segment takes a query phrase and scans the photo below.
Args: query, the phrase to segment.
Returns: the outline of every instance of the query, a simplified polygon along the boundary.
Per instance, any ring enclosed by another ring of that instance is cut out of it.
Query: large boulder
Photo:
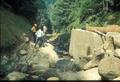
[[[1,53],[0,62],[0,70],[4,70],[2,71],[6,73],[6,74],[12,72],[10,71],[14,71],[16,66],[18,62],[16,61],[19,59],[16,55],[12,53],[13,54],[9,53],[5,54],[7,53],[3,53],[3,56]]]
[[[93,68],[85,71],[81,71],[77,73],[79,77],[79,80],[101,80],[101,77],[98,72],[98,68]]]
[[[30,67],[24,64],[16,64],[15,69],[15,70],[21,72],[26,73],[30,70],[28,70],[29,68]]]
[[[79,71],[80,69],[79,63],[78,65],[76,62],[75,62],[68,59],[64,59],[57,61],[57,63],[55,64],[55,68],[56,68],[63,72],[70,71]]]
[[[47,46],[39,48],[40,53],[45,55],[48,56],[48,60],[50,64],[50,66],[54,66],[54,65],[58,60],[58,56],[56,52],[54,51],[54,47],[53,46],[49,44],[49,46],[47,43]]]
[[[22,80],[24,79],[29,75],[24,73],[18,72],[13,72],[9,74],[8,74],[6,78],[9,80]]]
[[[28,72],[29,70],[29,73],[36,74],[40,74],[47,70],[48,69],[50,65],[49,66],[48,56],[46,54],[42,54],[38,51],[40,50],[34,50],[36,51],[32,50],[34,51],[31,50],[31,53],[29,50],[29,54],[24,56],[20,57],[19,64],[22,64],[30,67],[26,67],[29,68]],[[23,67],[20,68],[23,69]],[[30,71],[30,70],[31,70],[32,71]]]
[[[41,59],[40,63],[33,63],[32,65],[32,69],[34,72],[35,73],[39,75],[40,74],[44,72],[48,69],[49,69],[49,63],[46,61]]]
[[[54,66],[58,59],[58,55],[57,54],[54,50],[54,47],[50,44],[48,43],[44,46],[46,47],[34,47],[34,45],[31,41],[28,46],[27,44],[28,48],[27,50],[28,54],[23,56],[20,55],[18,63],[19,64],[30,66],[31,66],[30,69],[32,70],[31,73],[40,74],[47,70],[48,69],[50,69],[48,68]],[[22,67],[21,69],[23,69]]]
[[[112,80],[120,80],[120,76],[114,79]]]
[[[101,76],[106,79],[113,79],[119,76],[120,76],[120,59],[116,57],[107,57],[103,59],[102,59],[99,64],[98,67],[98,71]]]
[[[99,63],[104,57],[104,51],[102,50],[98,50],[98,52],[96,52],[94,57],[86,64],[83,66],[83,69],[86,70],[92,68],[97,67]]]
[[[61,79],[59,80],[101,80],[101,77],[98,72],[98,68],[94,68],[86,71],[72,72],[74,71],[62,72],[61,71],[58,75],[60,76],[57,76]]]
[[[120,33],[118,32],[109,32],[105,35],[108,36],[112,36],[113,37],[115,46],[120,47]]]
[[[20,56],[21,55],[25,55],[29,53],[25,50],[23,49],[19,51]]]
[[[31,40],[30,39],[26,33],[23,33],[21,37],[21,40],[26,43],[27,43]]]
[[[84,57],[80,57],[79,60],[72,60],[77,63],[75,64],[79,64],[80,70],[84,69],[84,67],[91,59],[92,58]]]
[[[83,69],[85,70],[93,68],[98,66],[98,62],[94,60],[89,61],[87,64],[84,65]]]
[[[79,59],[79,57],[87,56],[93,54],[94,54],[94,50],[99,47],[103,44],[102,41],[101,36],[93,32],[91,32],[79,29],[73,29],[71,35],[70,45],[69,50],[70,55],[74,57],[72,58]]]
[[[59,69],[53,68],[49,68],[49,69],[45,71],[42,75],[43,78],[48,79],[50,77],[58,77],[58,75],[61,71]]]
[[[51,80],[59,80],[59,78],[57,77],[51,77],[47,79],[48,81]]]
[[[62,80],[79,80],[77,73],[77,72],[68,71],[66,72],[59,72],[58,75],[59,79]]]
[[[116,49],[115,52],[115,57],[116,57],[120,58],[120,49]]]

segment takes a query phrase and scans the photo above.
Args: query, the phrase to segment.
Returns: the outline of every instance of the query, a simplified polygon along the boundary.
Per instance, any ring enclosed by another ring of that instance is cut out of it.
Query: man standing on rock
[[[40,29],[35,33],[36,37],[35,46],[35,48],[38,43],[39,47],[43,45],[44,42],[47,42],[45,41],[46,37],[45,39],[45,34],[47,30],[46,26],[45,28],[44,26],[42,30]]]
[[[37,28],[37,24],[36,23],[32,26],[31,30],[33,35],[33,41],[35,44],[36,37],[35,32],[36,34]]]
[[[46,33],[47,31],[47,27],[45,26],[43,26],[43,32]]]
[[[43,38],[44,42],[47,42],[46,32],[47,34],[47,28],[44,24],[42,31],[43,29],[44,34],[45,34]]]

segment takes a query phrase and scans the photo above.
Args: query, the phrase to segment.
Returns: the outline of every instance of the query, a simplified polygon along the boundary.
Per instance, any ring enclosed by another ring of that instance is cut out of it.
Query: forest
[[[120,10],[120,4],[119,0],[84,0],[48,0],[15,0],[17,1],[9,0],[1,0],[1,5],[2,5],[15,13],[19,15],[21,15],[25,17],[32,23],[37,22],[40,26],[43,24],[47,25],[49,28],[56,32],[65,31],[71,30],[73,28],[85,28],[86,23],[87,24],[93,26],[103,26],[107,24],[118,24],[119,26],[120,22],[119,18],[120,14],[119,12]]]

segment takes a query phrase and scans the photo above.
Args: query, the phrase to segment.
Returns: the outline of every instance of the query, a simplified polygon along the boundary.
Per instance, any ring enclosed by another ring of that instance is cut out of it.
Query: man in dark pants
[[[46,37],[47,29],[47,28],[44,24],[43,29],[44,34],[43,38],[43,42],[47,42],[47,35]]]
[[[34,24],[31,29],[33,36],[33,41],[35,44],[36,37],[35,32],[36,34],[37,28],[37,24]]]
[[[45,35],[43,31],[41,29],[37,30],[37,32],[35,33],[36,37],[35,46],[35,48],[38,43],[39,47],[41,47],[43,43],[43,36]]]
[[[35,48],[38,43],[39,47],[44,46],[44,43],[47,42],[47,39],[45,34],[47,30],[47,28],[43,27],[42,31],[40,28],[35,34],[36,36]]]

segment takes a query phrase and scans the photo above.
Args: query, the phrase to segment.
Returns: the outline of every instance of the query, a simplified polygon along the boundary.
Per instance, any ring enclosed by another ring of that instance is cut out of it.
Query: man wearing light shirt
[[[36,36],[35,46],[35,48],[38,43],[40,48],[41,45],[42,47],[43,39],[43,38],[45,34],[40,28],[35,34]]]

